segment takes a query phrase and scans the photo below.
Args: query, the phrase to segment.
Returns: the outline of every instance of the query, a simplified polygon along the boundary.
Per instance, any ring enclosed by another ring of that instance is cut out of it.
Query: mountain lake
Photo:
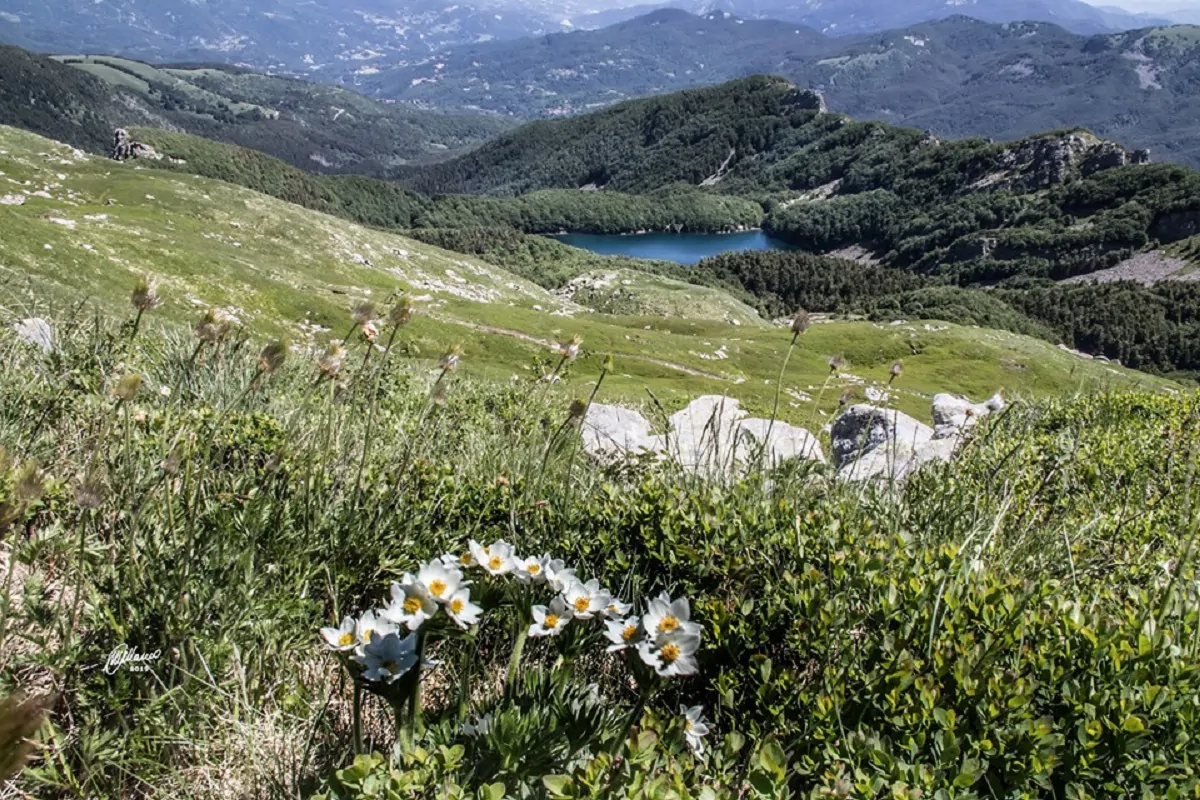
[[[564,234],[551,237],[566,244],[603,255],[617,255],[643,259],[666,260],[684,264],[694,264],[705,258],[725,253],[758,250],[788,250],[795,249],[784,241],[770,237],[760,230],[715,234],[689,233],[653,233],[618,235],[576,234]]]

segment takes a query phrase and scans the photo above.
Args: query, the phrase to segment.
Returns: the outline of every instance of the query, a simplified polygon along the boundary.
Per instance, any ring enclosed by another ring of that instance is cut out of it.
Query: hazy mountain
[[[602,30],[475,45],[447,55],[435,65],[400,67],[370,77],[364,88],[384,96],[441,107],[471,106],[521,115],[554,115],[577,112],[621,99],[709,84],[757,73],[779,74],[823,92],[832,108],[857,116],[923,127],[940,134],[1011,138],[1070,125],[1083,125],[1135,147],[1149,147],[1156,155],[1200,164],[1200,27],[1175,27],[1086,37],[1046,23],[988,24],[961,17],[879,34],[830,38],[800,26],[772,21],[741,20],[720,14],[696,17],[676,11],[660,11]]]

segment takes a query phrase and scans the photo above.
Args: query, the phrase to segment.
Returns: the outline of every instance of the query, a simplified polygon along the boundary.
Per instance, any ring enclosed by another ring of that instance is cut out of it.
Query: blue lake
[[[566,244],[600,254],[625,256],[637,258],[666,260],[686,264],[694,264],[705,258],[724,253],[757,250],[789,250],[793,247],[758,230],[723,234],[655,233],[620,235],[567,234],[552,237]]]

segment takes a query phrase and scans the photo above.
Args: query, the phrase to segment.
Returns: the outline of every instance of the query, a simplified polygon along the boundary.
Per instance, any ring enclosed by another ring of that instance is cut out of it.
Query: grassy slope
[[[529,368],[535,356],[551,360],[550,342],[579,333],[586,352],[569,377],[582,393],[599,372],[603,352],[615,353],[618,373],[605,384],[605,397],[643,398],[648,387],[671,408],[698,394],[728,392],[761,414],[770,411],[778,370],[791,336],[777,329],[752,329],[714,321],[609,316],[586,313],[540,288],[483,262],[307,210],[229,184],[93,158],[79,159],[66,147],[15,129],[0,128],[0,194],[19,193],[29,197],[23,205],[0,205],[0,269],[10,310],[25,315],[93,296],[108,312],[127,313],[126,296],[138,273],[159,276],[165,303],[155,319],[194,320],[203,305],[234,307],[255,337],[287,333],[299,340],[342,335],[351,305],[367,296],[381,303],[395,290],[409,290],[422,298],[423,312],[407,334],[425,358],[458,341],[466,347],[465,370],[498,377]],[[929,331],[922,323],[894,326],[858,322],[814,325],[791,360],[785,387],[815,392],[824,381],[828,356],[844,352],[854,374],[875,381],[884,378],[893,359],[904,357],[907,367],[897,405],[925,418],[930,393],[949,390],[979,397],[1003,387],[1010,392],[1053,393],[1104,385],[1170,386],[1167,382],[1108,365],[1080,360],[1033,339],[989,330],[954,327]],[[803,421],[812,419],[811,404],[794,402],[785,394],[780,414]],[[840,378],[822,395],[822,409],[831,410],[842,390]],[[305,321],[333,330],[314,336]],[[724,345],[727,359],[713,356]]]

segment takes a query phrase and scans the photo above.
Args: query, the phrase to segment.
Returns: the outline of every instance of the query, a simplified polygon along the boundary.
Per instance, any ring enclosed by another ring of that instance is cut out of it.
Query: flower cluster
[[[362,666],[364,679],[390,683],[408,672],[418,661],[417,631],[427,622],[442,612],[459,627],[464,630],[477,623],[483,610],[471,601],[469,585],[454,556],[447,554],[421,566],[416,575],[405,573],[400,581],[391,583],[390,602],[381,609],[367,611],[358,618],[346,616],[339,627],[322,627],[321,634],[330,650],[348,653],[351,659]],[[408,635],[401,639],[401,630],[408,630]]]

